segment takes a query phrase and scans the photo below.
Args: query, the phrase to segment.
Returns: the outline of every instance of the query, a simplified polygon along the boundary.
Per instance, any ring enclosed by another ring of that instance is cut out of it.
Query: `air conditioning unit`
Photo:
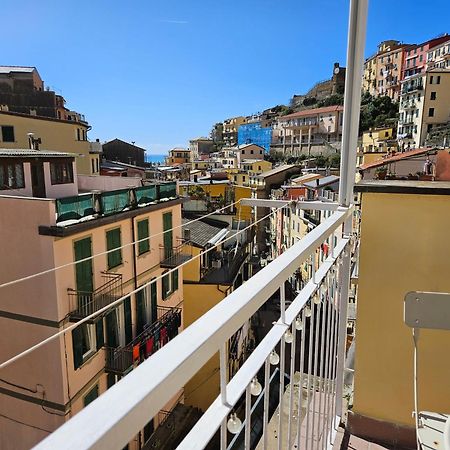
[[[187,228],[186,227],[183,231],[183,237],[184,241],[190,241],[191,239],[191,230]]]
[[[212,267],[218,269],[220,269],[222,265],[222,261],[220,260],[213,260],[211,264]]]

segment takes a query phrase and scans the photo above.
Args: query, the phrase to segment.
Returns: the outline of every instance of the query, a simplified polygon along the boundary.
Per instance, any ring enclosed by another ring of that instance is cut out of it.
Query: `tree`
[[[335,154],[330,155],[328,159],[329,163],[330,166],[335,168],[336,167],[340,167],[340,155],[339,153],[335,153]]]

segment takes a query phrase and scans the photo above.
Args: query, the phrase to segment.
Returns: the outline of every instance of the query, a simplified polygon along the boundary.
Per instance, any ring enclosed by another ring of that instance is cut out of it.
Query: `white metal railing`
[[[240,414],[240,404],[243,409],[242,419],[246,418],[243,430],[246,448],[250,448],[251,404],[251,390],[258,382],[253,378],[264,370],[265,393],[274,364],[280,372],[276,388],[279,392],[279,418],[269,417],[268,396],[264,400],[263,426],[261,448],[272,448],[270,430],[273,425],[277,428],[279,450],[295,442],[310,448],[326,448],[333,434],[336,416],[340,416],[340,401],[346,328],[346,285],[349,279],[350,255],[348,249],[349,238],[342,234],[343,224],[349,220],[352,209],[341,207],[334,211],[326,211],[327,218],[310,233],[246,282],[165,346],[38,445],[39,449],[123,448],[170,400],[214,354],[220,353],[220,377],[221,393],[180,445],[182,449],[204,448],[220,428],[220,448],[225,450],[230,439],[227,432],[227,420],[230,412]],[[280,292],[281,316],[231,380],[227,380],[227,342],[276,291]],[[284,283],[297,272],[301,264],[311,261],[311,277],[286,310]],[[334,236],[340,232],[341,238],[334,246]],[[322,251],[324,242],[328,244],[328,255]],[[285,384],[285,373],[291,382]]]

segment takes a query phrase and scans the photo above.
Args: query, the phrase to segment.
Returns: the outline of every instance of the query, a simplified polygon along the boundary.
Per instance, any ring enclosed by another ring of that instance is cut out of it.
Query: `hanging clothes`
[[[134,363],[140,360],[140,345],[138,344],[133,346],[132,354],[133,356],[133,363]]]
[[[154,337],[152,336],[146,340],[145,346],[145,350],[146,358],[147,358],[152,355],[153,351],[154,343]]]
[[[165,345],[168,341],[168,338],[167,329],[165,326],[161,329],[160,334],[160,344],[161,346]]]

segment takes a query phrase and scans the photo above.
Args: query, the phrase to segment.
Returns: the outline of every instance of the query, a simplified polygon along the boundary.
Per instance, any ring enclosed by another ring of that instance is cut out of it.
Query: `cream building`
[[[87,175],[99,174],[99,155],[103,149],[97,142],[89,142],[87,134],[90,129],[89,123],[83,121],[65,120],[48,117],[9,112],[0,110],[0,147],[7,149],[45,148],[47,150],[68,152],[75,154],[78,174]]]
[[[435,128],[447,124],[450,119],[450,69],[432,69],[424,73],[409,77],[402,82],[399,116],[398,132],[397,133],[399,141],[402,147],[419,147],[425,145],[429,133]]]

